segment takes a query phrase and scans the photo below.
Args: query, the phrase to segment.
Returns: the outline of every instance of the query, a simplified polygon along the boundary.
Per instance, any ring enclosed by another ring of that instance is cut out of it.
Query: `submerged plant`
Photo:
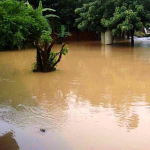
[[[68,54],[68,46],[65,44],[62,45],[60,52],[52,52],[52,48],[57,41],[61,38],[67,37],[68,35],[68,33],[64,31],[66,30],[64,26],[61,26],[61,32],[57,34],[56,33],[57,37],[51,38],[52,30],[50,27],[49,30],[43,30],[43,31],[40,37],[35,41],[35,45],[37,49],[36,65],[33,66],[36,66],[32,69],[35,71],[40,72],[48,72],[56,70],[56,66],[60,61],[62,57],[62,55],[66,55],[67,52]],[[41,1],[40,1],[38,9],[38,10],[42,15],[41,10],[42,10],[46,11],[50,9],[44,9],[43,10]]]
[[[34,62],[31,66],[32,71],[35,72],[37,71],[38,66],[36,62]]]
[[[47,71],[45,72],[52,71],[56,70],[56,67],[57,65],[60,61],[62,57],[62,55],[66,55],[67,54],[69,49],[68,46],[69,45],[63,44],[60,52],[51,52],[50,51],[49,56],[47,60],[47,63],[45,64],[44,63],[42,59],[39,59],[43,62],[36,63],[38,62],[33,63],[31,67],[33,72],[38,72],[40,68],[41,69],[44,69],[44,66],[43,65],[47,65],[46,66]],[[39,57],[42,58],[42,56]]]

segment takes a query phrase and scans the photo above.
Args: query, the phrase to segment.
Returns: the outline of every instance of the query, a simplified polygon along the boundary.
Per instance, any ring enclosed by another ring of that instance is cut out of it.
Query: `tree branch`
[[[36,45],[36,47],[39,52],[42,52],[43,51],[41,47],[40,48],[39,43],[37,39],[35,43]]]
[[[66,44],[64,43],[62,46],[60,53],[59,51],[59,56],[57,60],[53,65],[51,68],[52,70],[57,64],[58,63],[59,63],[62,57],[63,51],[63,49]]]
[[[50,53],[53,46],[57,40],[58,38],[55,37],[52,42],[49,46],[47,50],[47,53],[49,57],[49,53]]]

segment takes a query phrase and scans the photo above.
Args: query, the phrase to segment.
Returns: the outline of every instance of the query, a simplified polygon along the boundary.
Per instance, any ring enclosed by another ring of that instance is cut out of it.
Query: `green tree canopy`
[[[92,30],[102,32],[106,30],[106,29],[110,29],[114,31],[112,32],[117,35],[121,32],[130,32],[132,37],[131,39],[132,45],[134,42],[133,36],[135,30],[139,30],[144,26],[149,26],[150,18],[150,13],[149,9],[150,5],[149,0],[104,0],[91,0],[91,2],[85,4],[84,3],[82,7],[76,9],[75,12],[80,15],[79,16],[76,20],[79,29],[84,30]]]
[[[78,28],[81,30],[92,30],[101,32],[106,30],[106,27],[102,25],[101,20],[102,18],[108,19],[113,16],[113,14],[118,3],[116,0],[106,0],[108,1],[100,0],[94,0],[87,3],[83,4],[83,6],[79,8],[76,9],[75,12],[80,15],[79,16],[76,20],[77,25],[78,23]]]
[[[41,0],[39,3],[39,5],[37,9],[33,9],[29,2],[21,2],[14,0],[3,0],[5,1],[0,1],[0,47],[3,48],[17,48],[15,47],[21,48],[22,45],[26,42],[32,42],[36,46],[37,52],[36,61],[32,66],[33,71],[47,72],[55,70],[56,65],[60,62],[62,55],[64,55],[68,52],[68,48],[67,45],[63,44],[60,51],[56,53],[52,52],[52,48],[57,39],[59,37],[63,38],[69,34],[65,32],[65,28],[62,27],[62,33],[57,35],[58,37],[52,38],[51,35],[52,31],[48,22],[46,18],[47,16],[43,17],[43,11],[54,11],[53,9],[47,8],[43,9]],[[51,15],[50,13],[49,16]]]
[[[144,1],[142,5],[142,3],[138,1],[127,1],[122,4],[122,6],[118,7],[117,6],[113,15],[110,19],[106,19],[106,18],[101,19],[101,22],[104,27],[112,29],[113,33],[117,35],[118,33],[119,35],[120,31],[122,32],[130,32],[131,36],[131,43],[134,44],[134,40],[133,38],[135,29],[136,31],[141,30],[143,26],[149,26],[150,16],[150,15],[146,8],[145,10],[144,3]]]
[[[42,0],[43,8],[51,8],[55,10],[57,10],[52,14],[59,16],[59,19],[56,19],[55,17],[54,22],[56,30],[60,30],[59,29],[61,25],[65,25],[68,31],[74,30],[78,29],[76,28],[75,19],[76,19],[78,15],[76,14],[75,13],[75,9],[79,7],[84,3],[86,3],[90,1],[88,0]],[[31,5],[33,5],[33,7],[37,8],[40,0],[28,0]]]
[[[38,38],[39,38],[43,31],[43,30],[50,31],[50,27],[47,21],[42,15],[38,9],[34,10],[31,5],[27,4],[29,3],[20,2],[13,0],[5,0],[0,2],[0,46],[2,48],[16,48],[16,47],[20,48],[22,45],[24,43],[28,41],[32,41]]]

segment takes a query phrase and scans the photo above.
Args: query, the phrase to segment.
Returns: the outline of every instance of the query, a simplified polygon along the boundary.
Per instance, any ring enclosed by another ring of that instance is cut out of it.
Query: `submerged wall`
[[[106,31],[104,34],[102,31],[101,36],[101,44],[108,45],[113,44],[113,39],[112,32],[110,30],[106,30]]]
[[[69,32],[73,35],[68,37],[67,36],[66,41],[87,41],[98,40],[98,34],[94,33],[96,32],[88,31],[83,31],[85,32],[79,31],[71,31],[73,32]]]
[[[100,34],[96,34],[95,32],[89,31],[83,31],[85,32],[79,31],[75,31],[69,32],[73,35],[68,37],[67,36],[66,41],[90,41],[99,40],[101,39],[101,44],[107,45],[112,44],[113,44],[112,32],[109,30],[108,29],[105,33],[103,32],[101,33],[101,37],[99,36]]]
[[[103,32],[101,32],[101,44],[105,44],[105,33]]]

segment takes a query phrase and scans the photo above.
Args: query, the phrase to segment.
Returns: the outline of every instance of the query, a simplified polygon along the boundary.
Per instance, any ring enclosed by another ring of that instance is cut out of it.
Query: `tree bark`
[[[128,40],[130,36],[130,33],[128,32],[126,34]]]
[[[42,51],[42,57],[43,61],[42,62],[43,68],[43,72],[48,72],[48,64],[47,60],[48,62],[47,55],[47,51]]]
[[[63,47],[64,49],[65,44],[63,44],[59,53],[57,54],[58,58],[56,62],[50,67],[50,63],[49,65],[48,61],[51,51],[52,48],[57,39],[56,40],[52,40],[54,41],[48,46],[47,43],[44,47],[44,49],[41,48],[37,40],[36,42],[37,54],[36,58],[37,68],[35,71],[38,72],[47,72],[52,71],[56,68],[53,68],[58,64],[56,63],[60,62],[63,52]]]
[[[131,30],[131,46],[134,46],[134,30],[135,29]]]
[[[43,71],[42,59],[41,52],[42,54],[42,49],[40,47],[38,43],[38,41],[36,41],[37,57],[36,55],[37,68],[36,72],[37,71],[38,72]]]
[[[57,64],[58,63],[59,63],[62,57],[63,47],[64,49],[65,44],[63,44],[60,52],[59,51],[59,56],[56,62],[57,63],[54,63],[52,67],[49,69],[53,70],[53,69]]]
[[[37,63],[37,71],[39,72],[43,70],[42,61],[41,54],[39,50],[37,48],[37,55],[36,59]]]
[[[52,18],[52,37],[55,37],[55,31],[54,20],[52,16]]]
[[[59,39],[55,37],[52,42],[48,47],[47,52],[49,58],[49,55],[53,46],[56,42],[56,41]]]

